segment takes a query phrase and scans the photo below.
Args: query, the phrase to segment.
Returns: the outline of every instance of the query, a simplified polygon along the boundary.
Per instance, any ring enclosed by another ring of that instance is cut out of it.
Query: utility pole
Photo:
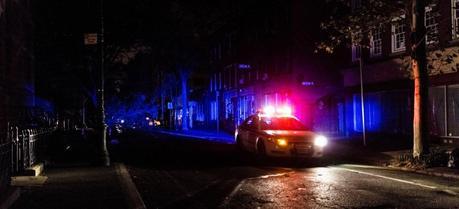
[[[103,7],[104,9],[104,4],[103,0],[100,0],[100,40],[99,44],[100,50],[100,86],[98,91],[99,107],[99,112],[100,116],[99,121],[100,141],[100,162],[105,166],[110,166],[110,160],[108,151],[107,146],[106,134],[107,130],[107,126],[105,122],[104,96],[104,83],[105,85],[104,76],[104,55],[105,57],[104,50],[104,12]]]
[[[363,70],[363,63],[362,48],[360,43],[359,46],[359,62],[360,80],[360,87],[361,111],[362,129],[362,133],[363,133],[362,137],[363,141],[363,145],[366,146],[366,135],[365,116],[364,97]]]

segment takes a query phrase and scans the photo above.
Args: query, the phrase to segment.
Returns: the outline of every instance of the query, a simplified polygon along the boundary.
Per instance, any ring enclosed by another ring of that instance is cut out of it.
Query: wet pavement
[[[237,152],[234,145],[161,134],[145,134],[131,133],[120,139],[120,144],[112,147],[117,160],[125,162],[147,208],[459,208],[459,184],[456,180],[376,167],[348,164],[360,162],[355,151],[338,151],[336,147],[328,150],[334,152],[322,159],[301,161],[288,159],[277,159],[261,160],[250,154]]]

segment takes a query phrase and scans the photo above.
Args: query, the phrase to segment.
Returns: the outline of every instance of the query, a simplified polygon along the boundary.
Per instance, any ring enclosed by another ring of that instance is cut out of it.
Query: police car
[[[287,107],[283,107],[276,109],[273,107],[266,107],[263,111],[248,117],[235,131],[235,140],[238,147],[243,150],[255,153],[261,156],[282,157],[310,157],[317,158],[322,156],[324,148],[328,142],[327,138],[321,135],[315,133],[309,130],[295,117],[291,113],[291,108]]]

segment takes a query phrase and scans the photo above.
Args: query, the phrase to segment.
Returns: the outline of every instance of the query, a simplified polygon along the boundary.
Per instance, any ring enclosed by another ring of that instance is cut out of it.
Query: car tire
[[[244,151],[243,145],[241,139],[240,140],[239,135],[236,139],[236,144],[237,150],[241,152]]]
[[[263,141],[260,139],[259,141],[258,139],[257,146],[257,154],[260,158],[264,159],[262,158],[266,158],[267,154],[266,156],[266,149]]]

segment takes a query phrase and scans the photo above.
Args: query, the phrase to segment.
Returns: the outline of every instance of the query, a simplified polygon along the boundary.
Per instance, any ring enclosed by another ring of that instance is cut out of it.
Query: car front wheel
[[[238,150],[241,151],[243,150],[243,145],[241,140],[239,136],[236,138],[236,145]]]
[[[259,140],[257,144],[257,153],[259,156],[264,158],[265,156],[266,158],[266,149],[263,141],[261,140]]]

